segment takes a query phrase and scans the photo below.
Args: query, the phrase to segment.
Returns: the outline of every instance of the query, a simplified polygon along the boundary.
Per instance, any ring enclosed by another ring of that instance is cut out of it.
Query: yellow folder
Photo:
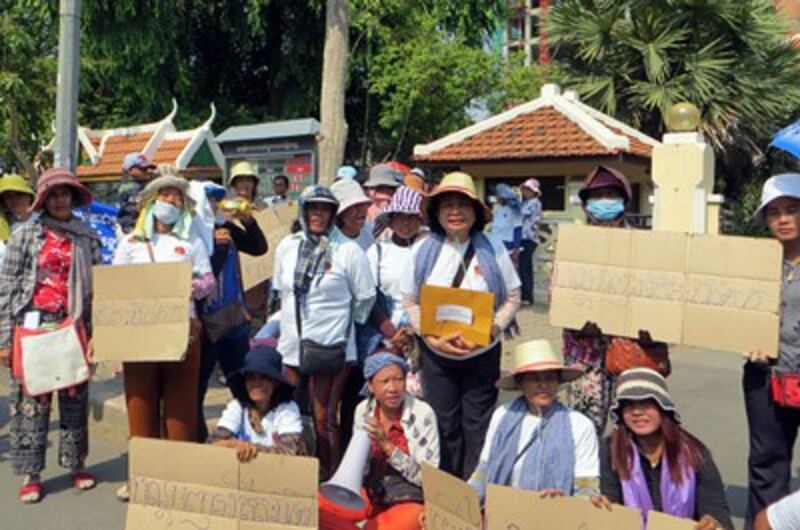
[[[494,311],[494,293],[455,288],[422,285],[420,293],[421,329],[423,335],[444,336],[460,331],[465,339],[479,346],[487,346],[491,340],[491,329]]]

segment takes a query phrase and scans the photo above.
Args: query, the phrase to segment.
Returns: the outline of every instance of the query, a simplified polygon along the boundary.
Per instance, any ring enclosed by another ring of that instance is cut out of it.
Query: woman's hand
[[[743,354],[745,359],[751,362],[761,364],[768,364],[772,358],[769,353],[764,350],[754,350]]]
[[[0,348],[0,364],[2,364],[2,366],[9,367],[10,365],[10,348]]]
[[[539,491],[539,498],[553,498],[565,496],[561,490],[554,488],[548,488]]]
[[[468,354],[474,349],[474,345],[468,341],[465,340],[460,332],[458,332],[442,337],[437,337],[430,335],[424,337],[431,347],[446,354],[458,356],[462,356]]]
[[[389,441],[385,429],[375,417],[369,417],[365,424],[365,429],[371,439],[378,444],[382,451],[388,456],[393,452],[394,448],[393,444]]]
[[[397,330],[393,337],[390,339],[391,347],[394,351],[401,355],[407,355],[413,348],[413,337],[414,337],[412,328],[405,326]]]
[[[711,515],[705,514],[700,518],[695,526],[695,530],[716,530],[722,527],[720,523],[713,517]]]
[[[600,508],[604,508],[609,511],[611,511],[612,507],[611,503],[608,498],[604,495],[596,495],[590,497],[590,501],[595,507]]]
[[[242,440],[237,440],[236,447],[235,447],[237,458],[239,462],[244,463],[248,462],[252,460],[257,456],[258,452],[258,448],[255,444]]]

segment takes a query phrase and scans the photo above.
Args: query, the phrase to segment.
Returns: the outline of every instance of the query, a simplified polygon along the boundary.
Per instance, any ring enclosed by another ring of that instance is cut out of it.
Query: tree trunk
[[[14,156],[17,160],[29,180],[35,182],[37,175],[36,170],[30,159],[20,143],[19,134],[20,117],[17,108],[16,103],[12,98],[8,102],[7,108],[10,124],[8,138],[8,143]]]
[[[345,98],[349,50],[348,36],[349,0],[327,0],[326,11],[326,32],[324,50],[321,92],[320,117],[321,125],[320,129],[318,181],[326,185],[333,182],[337,169],[343,163],[348,128],[345,119]]]

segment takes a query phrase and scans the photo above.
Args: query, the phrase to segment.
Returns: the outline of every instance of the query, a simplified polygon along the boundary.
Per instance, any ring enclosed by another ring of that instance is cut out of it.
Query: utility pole
[[[77,124],[78,86],[80,63],[80,0],[60,0],[59,15],[60,26],[58,56],[57,92],[56,111],[56,129],[54,166],[67,168],[74,172],[77,162]]]

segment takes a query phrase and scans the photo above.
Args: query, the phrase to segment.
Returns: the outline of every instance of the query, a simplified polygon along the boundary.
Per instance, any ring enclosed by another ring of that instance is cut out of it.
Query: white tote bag
[[[23,382],[27,394],[31,396],[37,396],[81,384],[89,379],[90,371],[84,353],[84,349],[74,324],[45,333],[28,335],[21,338]]]

